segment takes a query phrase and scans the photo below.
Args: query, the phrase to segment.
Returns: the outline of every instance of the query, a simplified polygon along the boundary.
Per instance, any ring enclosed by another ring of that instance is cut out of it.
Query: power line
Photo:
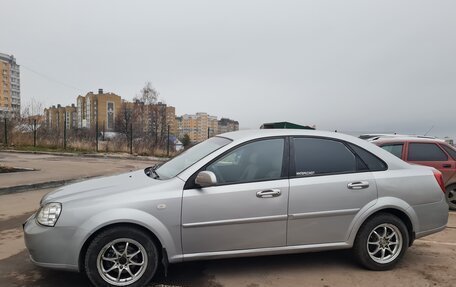
[[[20,66],[31,72],[48,80],[49,81],[57,83],[68,88],[82,92],[83,92],[83,90],[72,85],[66,83],[62,81],[56,79],[45,74],[39,72],[26,66],[22,64]]]

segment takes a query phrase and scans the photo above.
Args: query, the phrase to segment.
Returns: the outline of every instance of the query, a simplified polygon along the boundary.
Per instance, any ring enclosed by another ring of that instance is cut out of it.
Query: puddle
[[[12,167],[2,166],[0,166],[0,174],[5,173],[23,172],[28,171],[35,171],[35,169],[31,168]]]

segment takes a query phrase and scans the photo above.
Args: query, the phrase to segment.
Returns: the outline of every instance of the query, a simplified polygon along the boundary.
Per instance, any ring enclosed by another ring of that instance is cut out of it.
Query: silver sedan
[[[372,270],[388,270],[395,266],[415,239],[443,230],[448,221],[448,207],[444,195],[442,175],[437,170],[427,167],[409,165],[393,155],[370,143],[347,135],[318,131],[292,130],[255,130],[229,133],[208,139],[158,167],[153,167],[116,176],[95,179],[66,186],[46,195],[41,202],[41,207],[24,225],[25,241],[33,262],[40,266],[84,272],[95,286],[145,286],[153,278],[159,265],[193,260],[292,253],[351,248],[362,266]]]

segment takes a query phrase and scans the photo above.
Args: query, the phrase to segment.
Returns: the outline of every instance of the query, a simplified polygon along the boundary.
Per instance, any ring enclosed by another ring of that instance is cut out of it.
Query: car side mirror
[[[199,172],[195,180],[195,182],[196,184],[201,186],[202,187],[208,187],[213,186],[217,184],[217,180],[216,176],[213,172],[209,171],[203,171]]]

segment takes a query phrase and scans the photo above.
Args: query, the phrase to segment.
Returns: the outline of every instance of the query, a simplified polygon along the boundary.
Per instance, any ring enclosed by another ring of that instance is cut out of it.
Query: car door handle
[[[452,167],[451,164],[443,164],[442,167],[445,168],[451,168]]]
[[[368,188],[369,187],[369,183],[365,181],[361,181],[357,182],[353,182],[348,184],[347,187],[350,189],[356,190]]]
[[[259,198],[269,198],[276,197],[281,195],[281,191],[278,189],[272,189],[270,190],[266,190],[257,192],[256,195]]]

